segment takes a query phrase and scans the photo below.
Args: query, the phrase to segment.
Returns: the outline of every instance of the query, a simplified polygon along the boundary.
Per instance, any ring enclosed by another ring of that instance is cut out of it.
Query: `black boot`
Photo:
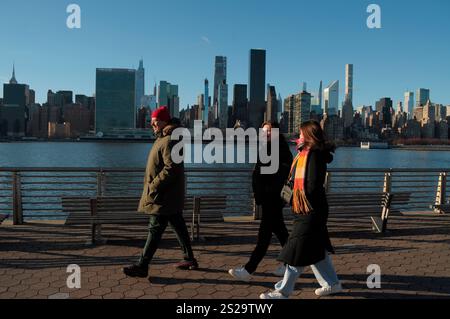
[[[135,264],[127,267],[124,267],[123,270],[124,274],[130,277],[135,277],[146,278],[148,275],[148,266],[143,266]]]
[[[175,265],[177,269],[184,270],[197,270],[199,266],[197,261],[195,258],[192,260],[184,260],[180,262]]]

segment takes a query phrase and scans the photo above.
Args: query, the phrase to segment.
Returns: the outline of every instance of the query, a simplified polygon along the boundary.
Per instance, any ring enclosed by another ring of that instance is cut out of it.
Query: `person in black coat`
[[[280,195],[283,186],[289,174],[293,156],[285,139],[279,132],[275,134],[271,132],[273,128],[279,129],[278,123],[274,122],[264,122],[261,128],[267,133],[268,141],[267,145],[262,146],[267,148],[268,154],[271,154],[271,144],[270,140],[272,135],[279,140],[279,166],[277,172],[273,174],[261,174],[261,167],[270,165],[261,163],[259,156],[253,172],[252,181],[255,203],[262,206],[262,214],[256,246],[247,264],[243,267],[229,270],[229,274],[235,278],[244,281],[249,281],[251,277],[266,254],[274,233],[283,247],[286,244],[289,234],[285,224],[282,212],[284,205]],[[275,275],[282,276],[285,271],[285,267],[283,263],[274,272]]]
[[[295,215],[295,219],[292,231],[286,244],[279,255],[278,260],[287,264],[286,270],[283,280],[275,284],[275,290],[261,295],[260,299],[286,299],[293,292],[296,281],[307,265],[311,267],[321,287],[315,291],[316,295],[322,296],[334,294],[342,291],[342,287],[335,271],[329,254],[334,252],[327,229],[328,211],[328,205],[324,186],[328,164],[332,162],[335,147],[325,140],[323,131],[318,123],[314,121],[309,121],[301,125],[299,145],[299,153],[291,170],[297,182],[294,187],[294,197],[293,201],[304,202],[304,205],[293,205],[293,211]],[[300,185],[301,190],[296,191]]]

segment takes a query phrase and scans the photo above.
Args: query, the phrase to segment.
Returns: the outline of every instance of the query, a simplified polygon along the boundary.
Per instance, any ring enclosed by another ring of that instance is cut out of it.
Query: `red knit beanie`
[[[152,113],[152,119],[154,118],[161,121],[168,122],[170,121],[171,117],[170,118],[170,113],[167,107],[165,106],[161,106]]]

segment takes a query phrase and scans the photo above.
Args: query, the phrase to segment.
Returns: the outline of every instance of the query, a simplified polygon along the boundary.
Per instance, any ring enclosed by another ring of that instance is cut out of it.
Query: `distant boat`
[[[361,142],[361,149],[388,149],[390,148],[388,143],[386,142]]]

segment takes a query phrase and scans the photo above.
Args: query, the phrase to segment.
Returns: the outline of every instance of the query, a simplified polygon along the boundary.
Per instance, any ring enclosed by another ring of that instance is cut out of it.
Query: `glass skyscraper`
[[[214,106],[218,104],[219,102],[219,86],[224,83],[226,83],[227,77],[227,58],[223,56],[216,56],[215,59],[215,72],[214,79],[213,104]]]
[[[339,81],[335,81],[327,87],[324,91],[324,97],[323,95],[324,103],[324,111],[327,115],[331,116],[332,115],[337,115],[339,104]]]
[[[408,114],[408,119],[411,119],[413,114],[414,104],[414,92],[406,91],[404,97],[404,112],[405,110]]]
[[[116,129],[134,129],[136,125],[135,91],[136,77],[136,70],[130,69],[96,69],[96,114],[95,127],[96,133],[104,133]]]
[[[347,64],[346,67],[346,81],[345,96],[345,100],[349,100],[352,104],[353,102],[353,64]]]
[[[421,106],[425,106],[427,102],[430,98],[430,90],[428,89],[420,88],[417,90],[417,94],[416,96],[417,100],[416,105],[417,107]]]
[[[173,85],[166,81],[160,81],[158,92],[158,107],[164,106],[168,107],[171,117],[179,117],[179,102],[178,89],[178,85]]]

